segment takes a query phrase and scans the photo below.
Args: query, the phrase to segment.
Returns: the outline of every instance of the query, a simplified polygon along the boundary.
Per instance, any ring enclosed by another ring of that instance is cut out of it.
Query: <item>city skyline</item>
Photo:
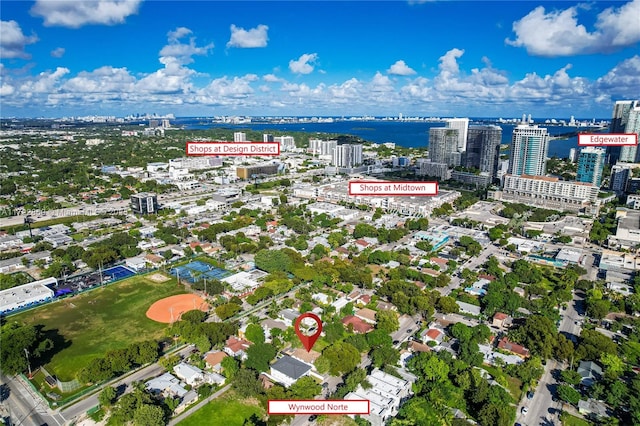
[[[368,2],[155,2],[132,0],[92,2],[4,2],[0,42],[0,97],[3,117],[56,117],[72,115],[125,115],[137,110],[182,116],[245,115],[327,115],[512,116],[514,111],[525,111],[539,117],[610,118],[612,102],[632,98],[640,89],[640,55],[636,52],[640,41],[640,0],[590,3],[568,2],[422,2],[418,1]]]

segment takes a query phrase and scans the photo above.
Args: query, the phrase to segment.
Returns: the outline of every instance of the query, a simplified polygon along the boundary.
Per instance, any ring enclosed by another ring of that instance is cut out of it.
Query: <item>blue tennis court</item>
[[[184,265],[175,267],[170,270],[170,274],[188,282],[192,284],[199,280],[208,279],[222,279],[232,274],[229,271],[209,265],[207,263],[199,261],[194,261]]]
[[[129,277],[135,275],[135,272],[128,268],[123,266],[116,266],[102,271],[103,277],[110,277],[113,281],[118,280]]]

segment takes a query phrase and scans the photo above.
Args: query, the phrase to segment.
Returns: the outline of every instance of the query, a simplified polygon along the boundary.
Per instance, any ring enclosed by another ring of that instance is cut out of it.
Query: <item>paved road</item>
[[[8,387],[9,391],[9,396],[2,404],[7,411],[10,418],[14,425],[34,426],[39,426],[44,424],[61,426],[65,423],[64,419],[57,413],[50,410],[46,403],[30,389],[29,385],[19,377],[11,377],[0,375],[0,382]]]
[[[549,360],[545,367],[543,375],[539,382],[533,397],[530,401],[525,396],[518,406],[518,409],[516,421],[526,426],[543,425],[548,426],[561,424],[558,417],[562,408],[560,401],[556,402],[553,401],[553,394],[556,390],[558,384],[552,373],[556,369],[566,369],[565,365],[559,363],[554,360]],[[563,314],[558,331],[570,339],[577,339],[581,332],[582,318],[578,312],[584,312],[584,300],[581,292],[574,292],[573,300],[568,305],[566,310],[560,312]],[[527,407],[528,411],[526,415],[522,413],[522,407]]]
[[[412,335],[418,330],[420,322],[422,318],[420,314],[416,314],[412,316],[404,315],[399,318],[400,326],[396,332],[392,334],[392,340],[400,342],[396,345],[398,346]]]

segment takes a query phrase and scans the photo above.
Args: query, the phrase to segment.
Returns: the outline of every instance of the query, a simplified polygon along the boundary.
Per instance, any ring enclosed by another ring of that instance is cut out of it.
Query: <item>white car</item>
[[[527,407],[523,407],[521,411],[522,414],[525,415],[528,413],[528,409]]]

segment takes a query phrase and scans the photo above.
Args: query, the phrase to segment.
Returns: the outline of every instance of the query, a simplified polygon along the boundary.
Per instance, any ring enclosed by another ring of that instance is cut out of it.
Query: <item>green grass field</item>
[[[185,293],[184,287],[176,285],[175,277],[163,283],[157,283],[139,275],[83,294],[64,299],[18,315],[10,317],[7,321],[15,321],[44,326],[44,331],[56,332],[60,337],[64,338],[65,342],[56,342],[56,346],[62,343],[64,348],[55,354],[45,366],[50,373],[65,381],[74,379],[77,372],[87,365],[93,359],[103,355],[109,350],[123,348],[132,343],[162,337],[166,325],[148,319],[145,315],[148,308],[156,301],[169,296]]]
[[[212,401],[207,404],[195,413],[179,423],[179,426],[199,426],[203,425],[212,426],[242,426],[245,420],[255,414],[259,417],[264,416],[264,410],[260,407],[256,405],[250,405],[234,400],[227,394],[220,398]]]

